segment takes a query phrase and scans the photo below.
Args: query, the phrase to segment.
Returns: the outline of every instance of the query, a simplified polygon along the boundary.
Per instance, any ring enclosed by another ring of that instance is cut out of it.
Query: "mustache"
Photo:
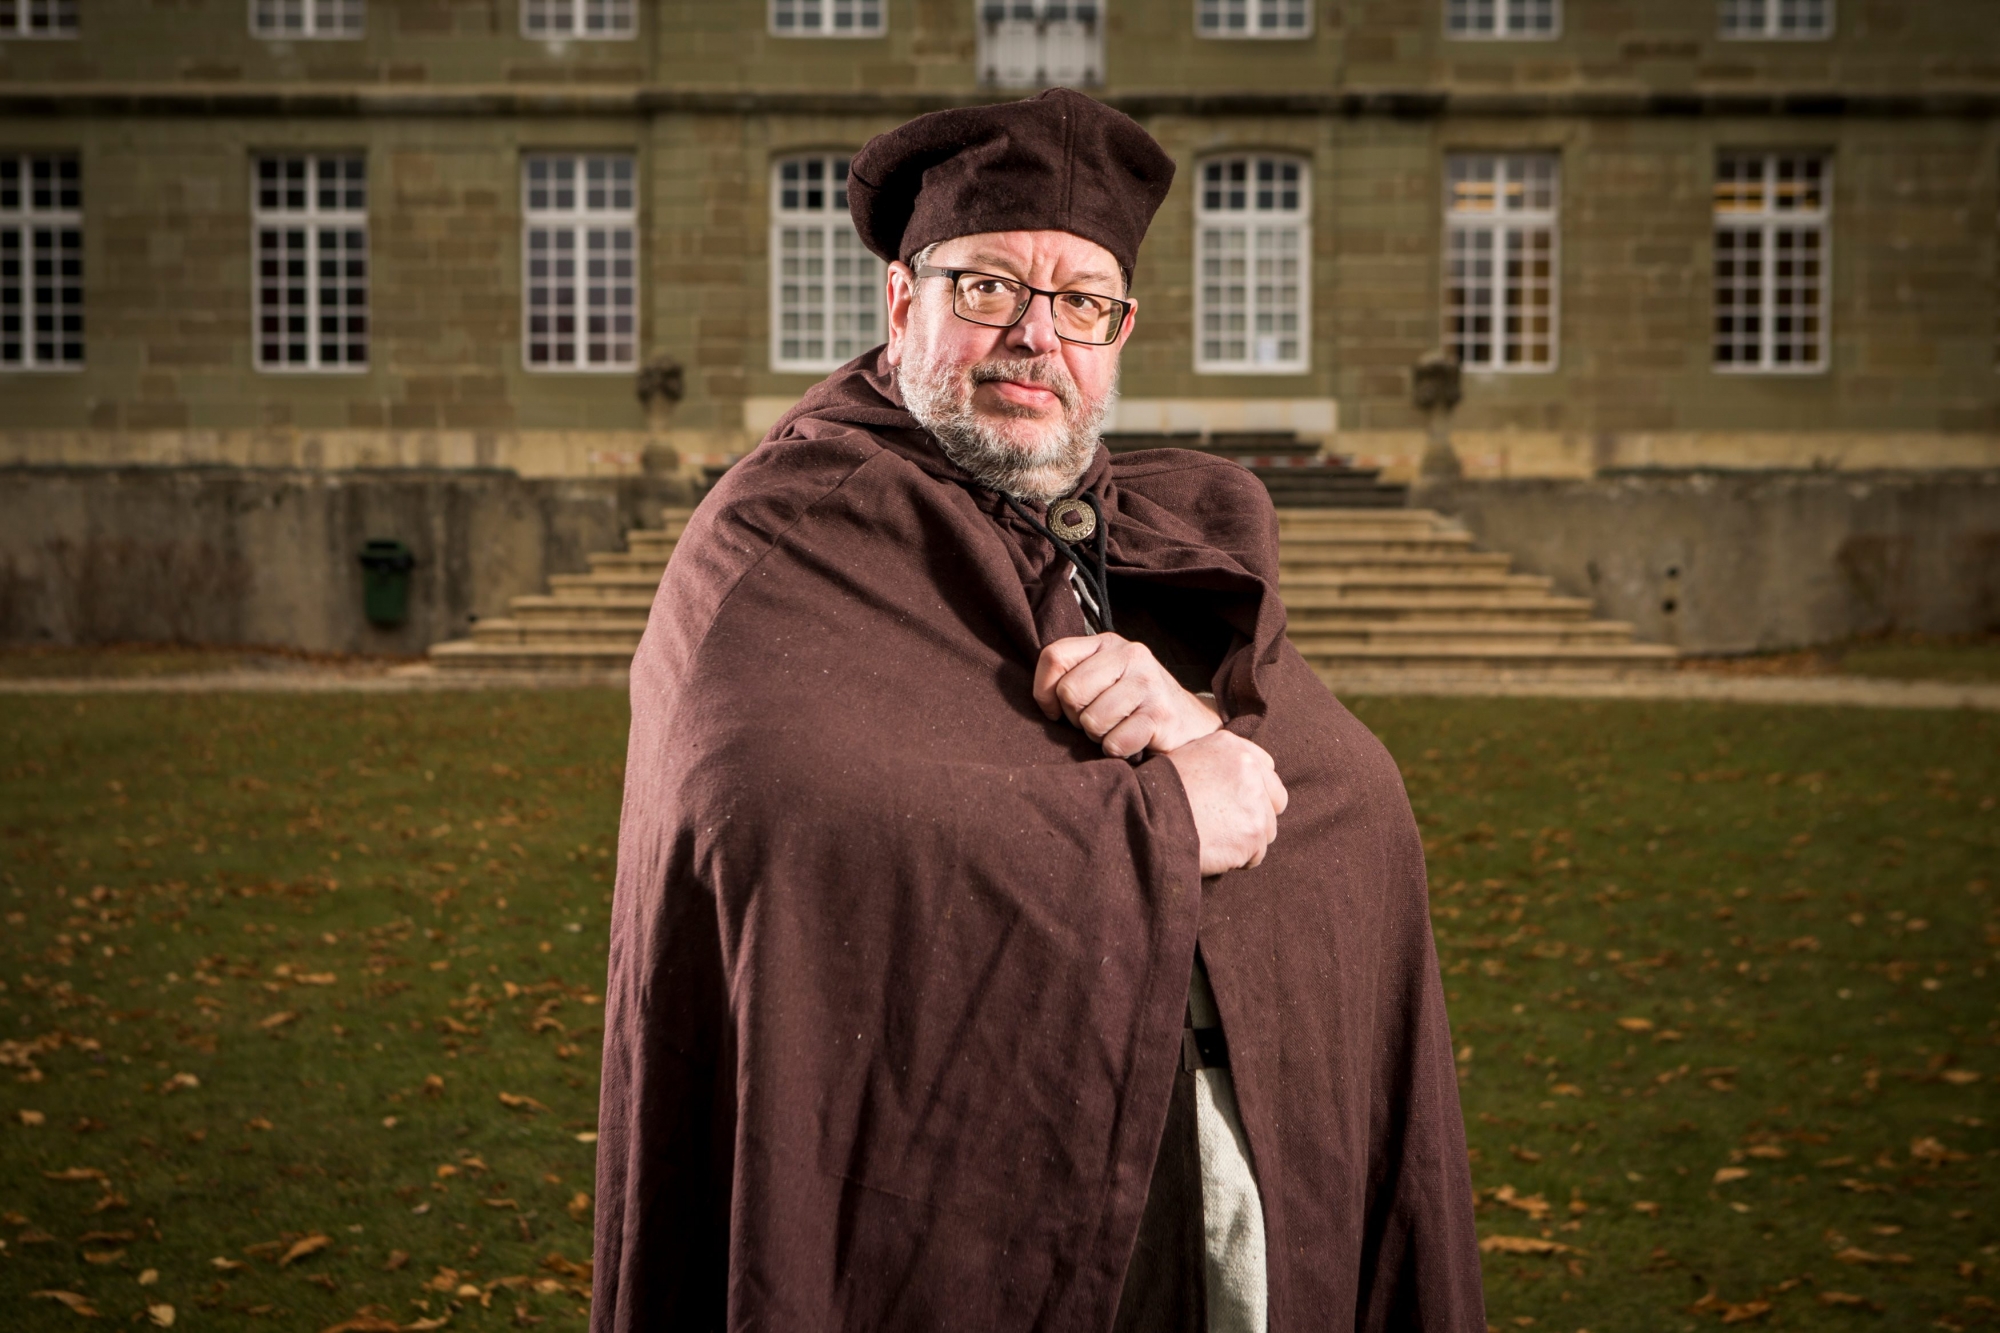
[[[1075,411],[1080,395],[1072,378],[1058,366],[1049,361],[1038,359],[1007,359],[986,361],[972,367],[968,378],[975,387],[981,384],[1006,380],[1035,384],[1053,392],[1066,411]]]

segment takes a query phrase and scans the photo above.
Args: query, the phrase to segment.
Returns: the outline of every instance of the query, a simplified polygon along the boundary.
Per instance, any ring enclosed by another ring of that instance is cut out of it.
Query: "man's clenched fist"
[[[1167,753],[1216,730],[1222,724],[1214,708],[1180,686],[1146,646],[1109,633],[1060,639],[1042,649],[1032,688],[1035,700],[1048,718],[1065,717],[1097,742],[1110,757],[1127,758],[1144,752]]]
[[[1228,731],[1219,730],[1168,753],[1165,758],[1175,766],[1190,801],[1200,842],[1200,874],[1207,876],[1260,864],[1277,832],[1277,818],[1285,810],[1289,797],[1268,752]]]

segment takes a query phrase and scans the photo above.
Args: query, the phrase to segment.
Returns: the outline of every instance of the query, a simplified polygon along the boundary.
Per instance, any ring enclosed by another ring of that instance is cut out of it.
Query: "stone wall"
[[[1473,482],[1428,490],[1416,501],[1463,520],[1483,548],[1511,553],[1519,570],[1553,576],[1559,592],[1592,597],[1597,614],[1634,623],[1638,637],[1710,654],[1790,648],[1892,630],[1944,634],[2000,632],[2000,469],[1950,473],[1643,471],[1604,474],[1594,479]]]
[[[525,479],[503,470],[395,470],[338,472],[231,468],[0,468],[0,644],[80,644],[131,641],[274,645],[342,653],[419,654],[436,641],[464,634],[473,617],[500,615],[512,595],[542,591],[548,574],[587,570],[587,552],[621,549],[626,528],[659,525],[661,505],[686,498],[686,488],[668,479]],[[377,629],[364,619],[358,549],[374,538],[400,538],[416,552],[407,623],[395,630]]]

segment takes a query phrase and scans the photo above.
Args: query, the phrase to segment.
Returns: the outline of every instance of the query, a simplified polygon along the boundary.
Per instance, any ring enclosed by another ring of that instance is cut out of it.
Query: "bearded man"
[[[1484,1330],[1469,1177],[1417,834],[1395,765],[1285,641],[1275,512],[1256,479],[1228,462],[1185,450],[1110,456],[1097,438],[1137,310],[1128,288],[1141,238],[1172,183],[1173,162],[1134,121],[1061,89],[1024,102],[928,114],[870,142],[851,164],[848,199],[861,240],[886,261],[889,340],[814,388],[704,500],[678,543],[633,667],[631,735],[606,1002],[593,1328],[611,1330]]]

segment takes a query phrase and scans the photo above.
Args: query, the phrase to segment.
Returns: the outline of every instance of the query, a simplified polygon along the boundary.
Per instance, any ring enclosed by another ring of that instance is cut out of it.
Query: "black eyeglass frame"
[[[956,317],[979,326],[1005,329],[1014,327],[1023,319],[1036,296],[1050,297],[1053,329],[1060,340],[1080,346],[1101,347],[1115,344],[1133,310],[1134,302],[1097,293],[1073,289],[1054,291],[1036,288],[1011,276],[970,269],[942,268],[926,265],[913,270],[917,279],[941,276],[950,279],[954,290],[953,312]],[[1026,291],[1027,296],[1011,320],[998,324],[971,318],[958,309],[956,294],[957,281],[967,275],[985,277],[1017,285]],[[1053,318],[1055,297],[1072,294],[1110,303],[1117,308],[1117,319],[1110,324],[1110,336],[1100,342],[1066,336]]]

